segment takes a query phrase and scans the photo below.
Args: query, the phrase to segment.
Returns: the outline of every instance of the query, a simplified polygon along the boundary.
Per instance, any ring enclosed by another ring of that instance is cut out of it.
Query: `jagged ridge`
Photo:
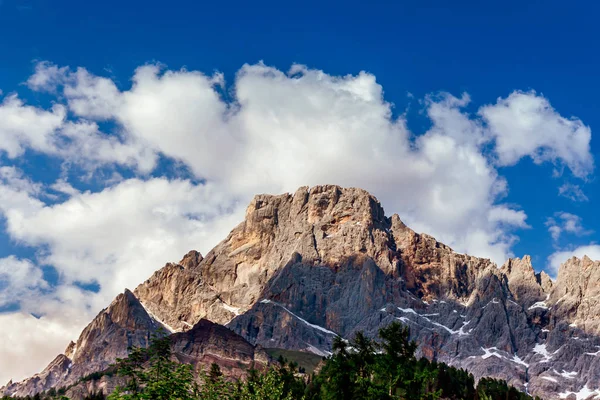
[[[374,335],[378,328],[398,319],[410,325],[413,337],[420,343],[419,354],[468,369],[477,376],[499,377],[520,388],[549,399],[587,388],[593,391],[600,377],[598,326],[600,321],[597,297],[599,275],[598,262],[573,259],[563,265],[554,284],[545,273],[536,274],[528,257],[508,260],[500,269],[489,260],[456,253],[427,234],[418,234],[406,226],[396,214],[388,218],[377,200],[363,189],[318,186],[310,189],[305,186],[293,194],[256,196],[248,207],[245,220],[204,257],[192,250],[177,264],[169,263],[134,291],[152,317],[176,331],[186,331],[204,318],[229,327],[253,344],[326,354],[336,333],[348,337],[359,329]]]

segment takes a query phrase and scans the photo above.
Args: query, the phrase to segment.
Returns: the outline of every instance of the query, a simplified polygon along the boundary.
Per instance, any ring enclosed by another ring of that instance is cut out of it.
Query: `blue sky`
[[[595,246],[600,225],[595,210],[598,188],[594,163],[599,147],[594,135],[600,124],[598,101],[600,55],[596,50],[598,4],[594,2],[504,2],[498,6],[483,2],[374,2],[232,3],[105,1],[2,0],[0,4],[0,86],[7,124],[0,123],[1,210],[0,256],[0,317],[23,329],[32,327],[54,333],[44,359],[63,346],[64,336],[76,333],[84,322],[125,286],[132,287],[168,260],[175,260],[192,247],[206,252],[243,217],[243,209],[254,192],[286,192],[304,184],[333,183],[366,187],[381,199],[388,214],[396,212],[415,229],[430,233],[459,250],[503,262],[505,256],[531,254],[535,268],[555,274],[557,263],[572,254],[600,257],[600,247]],[[22,360],[23,355],[12,348],[0,349],[0,359]],[[35,359],[13,374],[23,376],[40,367],[43,360]],[[25,316],[32,313],[43,317],[30,322]]]

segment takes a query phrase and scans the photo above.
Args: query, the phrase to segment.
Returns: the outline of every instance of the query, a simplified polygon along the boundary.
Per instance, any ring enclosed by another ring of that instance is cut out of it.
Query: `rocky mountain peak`
[[[140,302],[129,289],[125,289],[123,293],[118,295],[114,301],[112,302],[103,315],[105,315],[110,318],[111,322],[125,328],[131,329],[135,329],[140,326],[145,328],[149,324],[153,324],[151,319]]]
[[[524,258],[511,258],[507,260],[505,264],[501,267],[507,275],[514,275],[512,274],[523,276],[534,276],[535,272],[531,262],[531,258],[528,254],[522,257]]]
[[[350,257],[361,255],[371,258],[387,273],[397,273],[401,261],[390,229],[392,222],[386,218],[383,209],[377,199],[362,189],[326,185],[311,187],[301,187],[294,194],[270,195],[263,194],[255,196],[247,208],[245,220],[231,231],[228,237],[201,259],[189,254],[184,259],[200,260],[196,266],[183,267],[184,260],[178,264],[168,264],[136,289],[135,293],[152,313],[177,330],[186,330],[202,317],[220,323],[226,323],[240,313],[252,307],[262,297],[262,292],[276,273],[288,263],[297,253],[304,263],[327,266],[334,269],[338,268]],[[397,217],[398,229],[407,229]],[[174,294],[171,287],[178,286],[182,290]],[[173,307],[179,311],[173,313]]]
[[[72,359],[75,353],[76,349],[76,343],[73,341],[71,341],[67,347],[64,352],[64,354],[67,358]]]
[[[600,334],[600,262],[591,260],[588,256],[582,258],[572,257],[560,266],[557,279],[553,287],[550,298],[554,304],[555,314],[562,319],[568,319],[574,325],[582,328],[589,332]]]
[[[582,258],[572,257],[565,262],[559,267],[557,281],[562,281],[565,283],[569,282],[569,286],[587,286],[588,283],[596,283],[600,276],[600,275],[597,271],[598,262],[593,261],[586,255]],[[594,282],[590,282],[591,279]]]
[[[160,326],[158,322],[149,316],[142,305],[132,292],[126,289],[123,293],[119,294],[108,307],[100,312],[81,333],[77,341],[69,344],[65,350],[65,354],[60,354],[41,372],[22,382],[13,384],[4,388],[0,391],[12,395],[23,396],[35,394],[53,387],[67,386],[76,382],[81,378],[93,372],[101,371],[105,369],[118,358],[127,357],[129,347],[136,346],[146,347],[152,334],[156,333]]]
[[[361,224],[365,227],[379,226],[386,223],[385,214],[378,200],[373,196],[364,190],[356,188],[343,188],[333,185],[309,187],[300,187],[294,194],[272,195],[263,194],[255,196],[246,210],[245,230],[249,232],[254,230],[269,233],[279,225],[283,224],[294,227],[319,226],[327,228],[341,225],[350,220]]]
[[[195,250],[191,250],[180,260],[178,264],[187,269],[196,267],[203,260],[203,256],[197,251]]]
[[[525,255],[522,259],[518,258],[511,258],[501,267],[500,272],[505,275],[512,293],[514,297],[522,302],[524,306],[528,307],[537,302],[545,299],[548,293],[546,291],[551,288],[551,281],[547,280],[540,274],[536,274],[531,262],[531,256]]]
[[[600,380],[600,328],[600,262],[573,258],[562,265],[555,283],[544,272],[536,273],[529,256],[510,259],[500,268],[488,259],[457,253],[430,235],[414,232],[395,214],[388,219],[377,199],[364,190],[329,185],[299,188],[294,194],[256,195],[247,208],[245,219],[205,256],[191,250],[177,263],[168,263],[135,289],[121,294],[87,326],[74,346],[70,345],[45,376],[54,376],[73,360],[67,376],[80,377],[87,372],[103,368],[116,357],[126,354],[127,346],[147,343],[151,334],[163,325],[172,331],[173,345],[180,360],[207,363],[214,360],[230,367],[232,376],[243,372],[235,366],[267,360],[260,346],[329,354],[334,336],[351,337],[358,329],[374,336],[379,328],[398,320],[410,327],[412,336],[420,345],[418,354],[470,370],[476,377],[493,376],[546,398],[556,398],[561,391],[577,391],[584,387],[595,388]]]

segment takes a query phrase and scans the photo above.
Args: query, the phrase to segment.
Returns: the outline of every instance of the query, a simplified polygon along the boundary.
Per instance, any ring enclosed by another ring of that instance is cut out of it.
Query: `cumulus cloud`
[[[530,226],[525,222],[527,217],[524,211],[511,209],[505,206],[498,206],[491,209],[489,213],[489,217],[490,221],[496,222],[500,222],[517,227],[522,228],[530,228]]]
[[[9,188],[18,192],[22,192],[27,194],[34,195],[41,193],[42,189],[42,185],[33,181],[24,175],[22,171],[13,166],[0,166],[0,182]]]
[[[66,194],[67,195],[72,196],[76,195],[80,193],[80,191],[75,188],[69,183],[64,179],[57,179],[49,188],[54,191],[60,193]]]
[[[41,313],[49,331],[57,324],[69,331],[80,327],[118,292],[135,286],[166,261],[176,260],[192,247],[206,252],[244,217],[242,212],[254,193],[295,191],[298,186],[330,183],[367,188],[381,200],[388,213],[396,212],[414,229],[432,234],[460,251],[504,262],[517,238],[513,231],[527,227],[525,211],[501,202],[508,190],[508,182],[498,174],[497,165],[512,165],[523,157],[532,157],[536,163],[547,162],[568,167],[576,177],[585,177],[594,166],[589,149],[590,130],[577,119],[560,117],[545,98],[533,92],[515,92],[469,115],[465,110],[471,100],[467,93],[458,98],[446,93],[429,96],[423,104],[432,126],[425,132],[409,132],[404,116],[394,118],[393,105],[384,99],[383,90],[371,73],[337,76],[296,64],[287,72],[261,64],[243,66],[229,89],[220,74],[206,75],[196,71],[170,71],[158,65],[144,65],[135,71],[130,88],[122,90],[111,79],[95,76],[82,68],[58,67],[46,62],[38,65],[28,84],[31,89],[55,93],[58,101],[49,111],[26,105],[14,95],[6,97],[0,109],[0,149],[11,159],[31,148],[92,171],[101,166],[118,166],[138,177],[125,178],[117,173],[96,191],[80,191],[64,175],[48,187],[38,187],[13,168],[0,175],[0,207],[11,239],[40,250],[36,263],[55,267],[61,280],[44,298],[43,306],[24,301],[22,310]],[[201,185],[185,179],[150,178],[161,156],[184,165]],[[47,204],[43,201],[49,191],[66,194],[64,201]],[[100,283],[98,294],[81,289],[81,283]],[[18,324],[34,323],[17,314],[9,316]],[[3,359],[0,355],[0,371],[5,370]],[[113,128],[103,132],[99,126]]]
[[[37,212],[28,214],[15,213],[7,217],[7,232],[14,238],[30,246],[45,246],[49,251],[39,259],[42,263],[56,266],[62,275],[65,283],[81,282],[88,283],[95,281],[112,288],[111,295],[140,283],[140,276],[149,276],[164,261],[177,259],[189,250],[201,244],[214,245],[221,238],[207,235],[218,226],[221,217],[226,217],[236,211],[235,205],[222,193],[215,191],[211,185],[193,185],[188,181],[157,178],[144,181],[136,179],[127,180],[100,192],[75,193],[65,202],[40,208]],[[224,237],[232,222],[228,219],[227,228],[214,233]],[[237,212],[236,218],[240,219],[244,215]]]
[[[0,258],[0,288],[3,288],[0,292],[0,307],[14,304],[19,301],[24,297],[35,295],[39,295],[39,290],[47,288],[48,284],[43,278],[43,271],[35,265],[29,260],[22,260],[12,256],[4,258]]]
[[[54,146],[51,143],[56,132],[65,122],[66,112],[66,107],[62,105],[56,104],[49,110],[45,110],[31,106],[27,106],[16,94],[12,94],[5,97],[0,105],[0,151],[4,151],[9,158],[15,158],[23,154],[26,148],[30,148],[39,151],[47,151],[45,150]]]
[[[383,87],[368,73],[338,77],[295,64],[288,73],[260,64],[243,66],[236,76],[233,102],[225,102],[219,94],[223,84],[222,74],[208,76],[195,71],[166,71],[157,65],[147,65],[136,69],[130,90],[120,91],[110,79],[93,76],[83,69],[59,69],[63,77],[56,77],[57,67],[44,63],[36,72],[42,77],[31,81],[60,82],[70,110],[81,118],[113,121],[123,128],[123,140],[147,145],[148,157],[115,157],[118,161],[145,162],[138,169],[149,172],[155,164],[154,154],[160,153],[183,162],[199,177],[224,188],[246,202],[252,193],[292,191],[299,185],[336,182],[343,185],[364,187],[376,194],[390,211],[397,211],[416,228],[430,232],[460,250],[491,257],[500,262],[508,255],[515,237],[506,233],[506,227],[525,227],[525,213],[509,211],[507,205],[497,210],[495,203],[506,191],[506,184],[481,149],[493,142],[501,166],[530,155],[538,162],[564,163],[579,177],[594,167],[589,150],[589,129],[575,119],[567,120],[554,111],[547,100],[533,92],[516,92],[492,105],[482,107],[475,117],[462,110],[471,101],[467,93],[458,98],[444,93],[426,98],[427,114],[433,123],[431,129],[416,137],[408,131],[404,118],[392,118],[392,105],[383,100]],[[476,239],[469,239],[470,232],[479,232]],[[469,181],[469,192],[463,189]]]
[[[129,140],[124,141],[116,135],[107,135],[101,132],[96,122],[82,120],[75,122],[65,120],[66,112],[66,107],[59,105],[54,105],[50,111],[40,109],[25,105],[16,95],[10,95],[0,105],[0,152],[4,151],[8,158],[13,159],[22,156],[26,149],[31,149],[37,152],[59,157],[67,162],[83,165],[90,169],[114,163],[135,168],[142,173],[151,171],[155,166],[158,157],[153,150],[139,143]]]
[[[59,85],[63,82],[63,80],[69,69],[68,67],[59,67],[47,61],[43,61],[36,64],[35,73],[28,78],[27,85],[30,89],[37,91],[44,91],[54,93]]]
[[[17,213],[28,215],[42,207],[44,203],[36,197],[41,191],[41,185],[35,183],[23,175],[21,171],[14,167],[4,166],[0,168],[0,213],[6,218]]]
[[[594,231],[587,230],[583,227],[581,218],[579,216],[565,212],[558,212],[553,215],[555,216],[547,219],[545,224],[547,227],[554,241],[558,241],[562,233],[568,233],[580,236],[590,234]]]
[[[559,195],[567,198],[575,202],[585,202],[589,200],[579,185],[569,183],[565,183],[559,187]]]
[[[537,164],[548,161],[564,163],[576,177],[585,177],[594,169],[594,161],[590,151],[591,129],[580,120],[576,118],[564,118],[554,110],[547,99],[532,92],[515,91],[506,98],[499,98],[496,104],[483,107],[478,111],[488,125],[491,134],[495,140],[495,149],[498,165],[504,166],[516,164],[522,157],[529,156]]]

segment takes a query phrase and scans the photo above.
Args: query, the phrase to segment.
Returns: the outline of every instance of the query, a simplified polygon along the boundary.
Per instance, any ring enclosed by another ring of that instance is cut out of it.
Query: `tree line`
[[[417,359],[415,355],[417,347],[415,342],[409,340],[409,329],[395,322],[379,330],[379,340],[372,340],[359,331],[350,342],[338,337],[333,342],[333,354],[323,360],[319,368],[310,374],[303,374],[297,364],[280,357],[275,365],[262,370],[250,369],[244,380],[233,380],[225,378],[217,364],[213,364],[196,379],[191,365],[173,362],[169,337],[156,336],[148,348],[133,348],[126,359],[118,359],[111,373],[116,372],[126,383],[107,396],[102,393],[90,393],[85,400],[139,400],[143,399],[160,400],[174,399],[185,400],[429,400],[445,399],[456,400],[535,400],[530,396],[512,387],[502,380],[483,378],[476,383],[473,375],[464,370],[423,358]],[[26,398],[32,400],[64,397],[65,390],[54,392]]]

